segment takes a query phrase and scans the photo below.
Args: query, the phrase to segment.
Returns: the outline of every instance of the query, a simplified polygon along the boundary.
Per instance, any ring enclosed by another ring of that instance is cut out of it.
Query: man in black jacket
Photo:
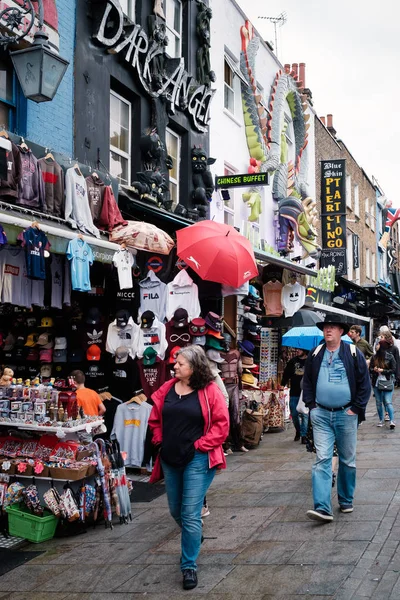
[[[312,470],[312,478],[314,509],[306,512],[310,519],[325,523],[333,520],[331,501],[332,461],[334,443],[336,442],[339,458],[339,468],[337,481],[338,499],[341,513],[353,513],[353,503],[356,481],[356,447],[358,422],[365,420],[365,409],[371,394],[371,384],[365,357],[357,348],[342,341],[340,337],[349,331],[348,324],[341,322],[340,315],[332,315],[316,325],[323,331],[325,343],[310,353],[306,362],[303,383],[303,400],[310,410],[310,414],[317,457]]]

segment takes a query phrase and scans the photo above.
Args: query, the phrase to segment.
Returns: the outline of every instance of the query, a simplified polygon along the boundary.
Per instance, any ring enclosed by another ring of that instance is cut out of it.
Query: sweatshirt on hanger
[[[263,285],[263,297],[265,310],[267,316],[281,316],[283,311],[281,302],[282,284],[280,281],[276,280],[274,281],[269,281]]]
[[[144,402],[140,405],[134,402],[127,404],[121,404],[116,411],[113,428],[111,435],[111,439],[117,439],[120,445],[121,451],[126,453],[125,466],[141,467],[144,455],[144,445],[146,437],[148,422],[152,407],[148,402]]]
[[[106,351],[114,355],[117,348],[122,346],[129,349],[129,353],[132,358],[136,357],[137,348],[139,327],[133,320],[131,316],[125,328],[118,327],[116,319],[109,325],[108,330],[106,344]]]
[[[139,282],[140,290],[140,303],[139,316],[146,311],[152,311],[158,319],[162,322],[165,320],[167,296],[167,285],[161,281],[153,271],[149,270],[147,276]]]
[[[16,205],[32,208],[44,209],[45,192],[45,188],[40,165],[30,149],[27,150],[19,148],[21,159],[21,179],[18,185],[18,197],[16,201]]]
[[[163,383],[171,378],[169,373],[168,366],[165,362],[158,357],[153,365],[143,365],[143,359],[139,359],[137,363],[139,371],[141,386],[146,397],[150,399],[153,393],[159,389]]]
[[[94,224],[96,225],[101,213],[102,208],[105,189],[105,184],[100,178],[96,178],[92,176],[87,177],[86,180],[88,194],[88,198],[90,209]]]
[[[305,287],[300,284],[297,282],[293,284],[287,284],[282,288],[281,299],[282,306],[284,310],[285,317],[291,317],[304,305],[305,301]]]
[[[186,270],[181,270],[171,283],[167,284],[167,300],[166,315],[168,320],[171,320],[174,313],[177,308],[182,308],[187,309],[189,321],[200,316],[201,311],[198,294],[198,287],[189,275]]]
[[[100,238],[99,230],[94,225],[89,205],[86,181],[82,174],[80,176],[74,167],[67,170],[65,178],[65,218],[74,229],[78,228],[80,230]]]
[[[138,336],[137,357],[142,358],[145,348],[151,347],[155,350],[161,359],[164,359],[167,346],[165,325],[162,323],[155,317],[152,326],[149,328],[139,328]]]
[[[104,192],[102,208],[97,223],[99,229],[110,232],[117,226],[126,226],[128,223],[122,216],[118,206],[111,186],[106,186]]]
[[[65,187],[64,178],[64,172],[61,166],[55,161],[51,159],[42,158],[38,160],[41,171],[44,184],[44,212],[57,217],[64,218],[65,202],[64,191]]]
[[[192,343],[192,337],[189,330],[189,325],[182,327],[175,327],[173,320],[166,322],[166,338],[168,347],[166,356],[169,357],[170,353],[173,348],[177,346],[184,347]]]
[[[11,151],[6,152],[7,164],[7,179],[0,179],[0,198],[12,198],[14,199],[18,197],[18,186],[21,180],[22,174],[22,168],[21,155],[17,146],[11,141]]]

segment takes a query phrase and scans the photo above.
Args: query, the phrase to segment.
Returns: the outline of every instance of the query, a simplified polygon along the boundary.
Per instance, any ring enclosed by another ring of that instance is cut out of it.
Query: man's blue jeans
[[[181,570],[190,569],[197,569],[196,560],[200,551],[202,532],[201,513],[204,498],[216,472],[216,468],[209,469],[208,454],[196,451],[193,459],[184,467],[173,467],[162,461],[168,501],[170,513],[182,530],[181,541],[182,554],[181,563]]]
[[[339,459],[339,466],[337,480],[338,501],[340,506],[352,505],[353,501],[356,483],[356,451],[358,419],[357,415],[348,415],[349,408],[340,411],[332,412],[317,406],[309,412],[313,429],[314,443],[316,450],[317,457],[312,469],[312,481],[314,504],[314,509],[324,511],[332,515],[331,497],[332,483],[332,461],[334,442],[336,441]]]
[[[381,390],[374,386],[374,393],[376,401],[376,405],[379,418],[379,420],[383,422],[384,418],[384,415],[383,404],[385,408],[389,415],[390,421],[394,421],[394,411],[392,401],[393,391],[387,391]]]
[[[300,397],[290,396],[290,400],[289,405],[293,423],[296,431],[301,437],[306,437],[307,433],[308,425],[308,420],[309,416],[298,412],[297,409],[297,405]]]

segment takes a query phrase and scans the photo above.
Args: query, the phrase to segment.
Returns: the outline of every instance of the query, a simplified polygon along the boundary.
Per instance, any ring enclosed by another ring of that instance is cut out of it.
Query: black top
[[[295,357],[288,362],[283,374],[281,384],[283,386],[287,384],[290,380],[290,395],[293,397],[299,397],[301,392],[301,381],[303,377],[304,373],[304,369],[307,356],[303,358]]]
[[[175,467],[182,467],[188,464],[194,458],[194,442],[203,435],[204,427],[204,421],[197,391],[192,392],[184,395],[178,395],[175,390],[175,386],[173,386],[168,393],[165,399],[162,415],[163,426],[162,437],[161,458],[168,464]]]

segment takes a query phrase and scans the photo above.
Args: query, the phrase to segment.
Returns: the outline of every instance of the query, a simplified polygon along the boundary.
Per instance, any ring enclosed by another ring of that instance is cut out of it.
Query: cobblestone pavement
[[[228,469],[215,478],[208,499],[211,515],[205,519],[205,539],[199,559],[199,585],[193,592],[184,592],[181,587],[179,533],[168,512],[165,495],[147,503],[133,505],[134,521],[129,525],[116,525],[112,531],[99,527],[75,538],[53,540],[39,545],[29,545],[28,549],[46,552],[0,578],[0,599],[25,600],[122,600],[141,598],[149,600],[177,600],[199,594],[210,600],[359,600],[363,599],[400,600],[400,555],[397,551],[400,539],[400,458],[400,427],[393,431],[376,428],[377,419],[372,398],[366,422],[360,428],[357,460],[358,476],[354,514],[339,514],[336,497],[333,523],[322,525],[309,521],[304,514],[312,505],[310,476],[313,457],[300,444],[293,441],[293,429],[290,424],[286,432],[265,434],[259,448],[246,454],[236,453],[228,457]],[[396,391],[395,405],[399,411],[400,393]]]

